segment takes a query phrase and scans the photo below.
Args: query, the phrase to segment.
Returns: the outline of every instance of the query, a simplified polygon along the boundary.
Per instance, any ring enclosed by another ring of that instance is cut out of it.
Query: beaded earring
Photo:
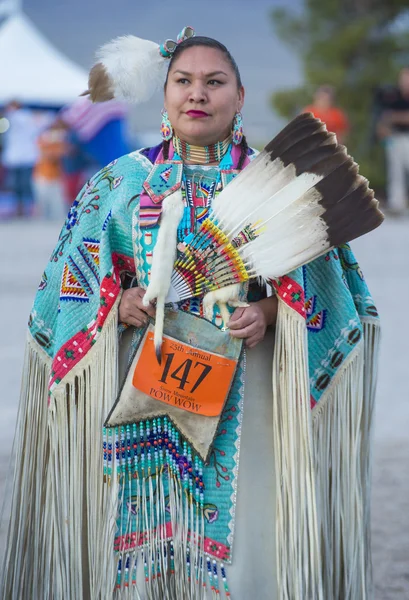
[[[240,145],[242,141],[244,135],[243,130],[243,121],[241,112],[237,111],[235,115],[233,122],[232,134],[232,138],[233,144],[238,145]]]
[[[168,115],[167,111],[164,109],[162,111],[161,132],[161,133],[163,140],[168,141],[172,139],[173,133],[172,125],[171,124]]]

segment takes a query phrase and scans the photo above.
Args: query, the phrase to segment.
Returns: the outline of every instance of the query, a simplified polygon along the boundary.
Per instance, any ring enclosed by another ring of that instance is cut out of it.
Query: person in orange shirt
[[[328,85],[324,85],[319,87],[315,93],[313,103],[305,107],[302,112],[312,112],[316,118],[318,118],[326,124],[327,130],[336,134],[339,143],[345,143],[349,128],[349,124],[348,119],[344,111],[338,107],[334,105],[335,99],[335,92],[333,87]]]
[[[66,207],[62,177],[62,165],[61,160],[67,151],[66,132],[66,128],[59,121],[55,121],[51,126],[40,135],[37,142],[39,149],[39,158],[34,169],[33,178],[34,193],[37,210],[39,216],[49,219],[62,219],[66,211]]]

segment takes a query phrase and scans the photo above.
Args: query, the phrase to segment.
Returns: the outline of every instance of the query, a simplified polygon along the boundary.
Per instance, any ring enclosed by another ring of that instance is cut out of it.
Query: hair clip
[[[160,45],[159,50],[160,54],[165,58],[170,58],[172,55],[177,45],[177,43],[170,39],[169,39],[164,42],[164,43]]]
[[[189,26],[187,26],[181,31],[177,37],[177,44],[179,44],[185,40],[194,37],[195,33],[193,28]]]
[[[187,26],[181,31],[177,37],[177,41],[176,42],[168,38],[164,43],[160,45],[159,50],[162,57],[167,58],[171,58],[177,46],[177,45],[190,38],[194,37],[195,33],[193,27]]]

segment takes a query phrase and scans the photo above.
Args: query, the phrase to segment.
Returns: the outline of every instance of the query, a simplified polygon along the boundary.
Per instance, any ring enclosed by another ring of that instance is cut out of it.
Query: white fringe
[[[18,425],[14,443],[15,466],[12,496],[12,508],[5,551],[1,589],[1,598],[13,599],[30,598],[47,598],[43,591],[43,578],[47,571],[42,569],[47,566],[47,537],[46,533],[49,522],[43,506],[48,466],[47,414],[47,392],[51,361],[47,354],[39,347],[29,334],[27,339],[22,381],[21,398],[17,420]]]
[[[370,534],[371,445],[376,379],[376,368],[380,334],[379,322],[370,318],[363,321],[363,338],[355,350],[349,357],[313,412],[315,467],[317,477],[318,507],[321,529],[324,596],[329,599],[366,600],[372,597],[372,580]]]
[[[280,600],[322,600],[321,561],[319,547],[313,462],[311,418],[308,375],[308,362],[305,320],[280,300],[278,310],[275,349],[273,364],[274,436],[277,482],[276,531],[278,588],[280,592]]]
[[[117,390],[117,306],[114,305],[99,339],[82,362],[76,366],[54,392],[48,410],[47,389],[51,361],[32,339],[28,338],[16,442],[16,461],[11,515],[0,596],[8,600],[28,599],[55,600],[60,598],[85,599],[140,598],[134,586],[114,592],[118,562],[113,552],[119,491],[115,460],[110,485],[103,483],[102,426]],[[275,446],[277,477],[277,553],[280,600],[368,600],[371,596],[370,541],[370,448],[376,380],[376,364],[379,342],[379,325],[375,319],[363,319],[364,338],[348,359],[312,414],[310,408],[305,320],[280,300],[273,371]],[[148,598],[181,598],[204,598],[202,575],[199,586],[187,579],[183,569],[175,577],[167,576],[163,567],[164,581],[149,581],[147,587]],[[187,544],[186,523],[195,519],[176,487],[170,494],[175,524],[175,556],[180,553],[179,570],[185,559]],[[204,549],[200,543],[193,554],[204,559]],[[196,532],[203,539],[203,525],[197,522]],[[156,538],[154,546],[161,550],[162,541]],[[131,565],[137,556],[131,553]]]
[[[85,358],[67,376],[54,391],[48,407],[47,400],[47,386],[52,362],[31,338],[28,342],[22,394],[17,430],[16,463],[12,507],[1,591],[1,597],[8,600],[35,599],[48,600],[93,598],[112,598],[116,575],[113,548],[116,527],[117,493],[116,476],[112,478],[112,485],[103,485],[102,431],[103,424],[117,392],[117,301],[110,313],[100,336]]]
[[[363,375],[364,379],[364,403],[362,417],[362,429],[363,433],[361,443],[361,466],[362,472],[366,477],[364,481],[363,491],[364,523],[365,547],[365,563],[367,570],[367,580],[368,598],[372,597],[373,590],[372,567],[371,544],[371,492],[372,470],[372,445],[375,416],[375,403],[378,374],[378,361],[381,338],[381,328],[378,320],[370,317],[362,318],[364,339],[364,371]]]
[[[276,350],[273,366],[273,385],[275,409],[275,448],[277,468],[277,553],[280,600],[369,600],[371,593],[370,509],[371,444],[377,361],[380,334],[379,321],[369,318],[363,320],[363,339],[342,367],[311,415],[306,354],[306,332],[304,319],[280,301],[276,337]]]

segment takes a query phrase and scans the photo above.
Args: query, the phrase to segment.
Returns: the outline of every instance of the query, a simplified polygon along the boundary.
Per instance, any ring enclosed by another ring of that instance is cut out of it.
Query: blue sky
[[[272,8],[283,4],[283,0],[161,0],[72,0],[64,2],[53,0],[23,0],[24,11],[48,38],[61,50],[87,69],[93,64],[95,49],[117,35],[132,34],[159,42],[167,38],[174,38],[185,25],[192,25],[198,34],[206,35],[220,40],[229,48],[238,63],[247,93],[244,115],[251,141],[268,141],[281,125],[269,106],[269,97],[272,91],[299,83],[302,77],[298,60],[275,36],[271,22],[270,13]],[[162,102],[159,94],[149,105],[141,105],[136,112],[136,125],[142,129],[156,129],[159,125]],[[286,6],[300,7],[302,0],[287,0]]]

